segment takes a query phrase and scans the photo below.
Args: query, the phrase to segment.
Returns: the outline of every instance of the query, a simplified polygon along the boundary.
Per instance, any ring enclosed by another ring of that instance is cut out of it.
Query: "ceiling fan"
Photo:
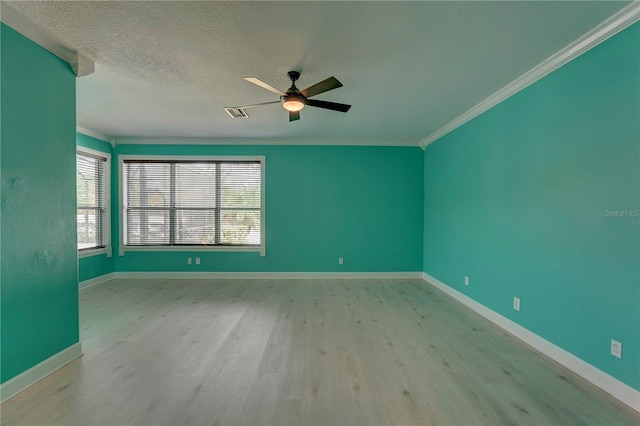
[[[299,90],[294,83],[300,78],[300,72],[296,71],[289,71],[288,75],[292,83],[291,87],[284,92],[254,77],[244,77],[245,80],[279,95],[281,100],[224,109],[231,115],[236,118],[228,109],[239,110],[269,104],[282,103],[283,107],[289,112],[289,121],[295,121],[300,119],[300,112],[305,106],[309,106],[327,109],[346,113],[350,109],[351,105],[311,99],[308,99],[316,95],[344,86],[334,76],[330,77],[303,90]],[[247,113],[244,113],[245,118]]]

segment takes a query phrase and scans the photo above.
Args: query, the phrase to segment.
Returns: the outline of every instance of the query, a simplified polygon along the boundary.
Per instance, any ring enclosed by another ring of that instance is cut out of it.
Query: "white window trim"
[[[126,252],[260,252],[260,256],[266,256],[265,207],[265,180],[266,156],[205,156],[157,155],[118,155],[118,203],[119,233],[118,256],[124,256]],[[126,246],[124,243],[125,240],[126,218],[124,214],[124,205],[123,201],[124,189],[124,162],[127,160],[168,161],[259,161],[261,165],[261,242],[260,246],[150,246]]]
[[[103,248],[88,249],[82,250],[78,249],[78,258],[83,258],[98,255],[105,254],[109,257],[112,257],[111,230],[111,154],[105,152],[84,147],[84,146],[76,145],[76,153],[80,152],[99,157],[105,158],[105,191],[105,221],[104,225],[105,231],[105,247]]]

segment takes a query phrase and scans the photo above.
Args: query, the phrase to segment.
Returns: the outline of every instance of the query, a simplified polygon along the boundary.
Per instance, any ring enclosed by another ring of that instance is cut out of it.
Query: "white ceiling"
[[[628,2],[597,1],[473,2],[263,2],[49,1],[7,2],[18,12],[48,31],[69,47],[96,61],[95,73],[77,80],[77,125],[110,137],[162,137],[279,140],[285,142],[335,141],[414,145],[623,8]],[[248,76],[257,77],[284,91],[290,85],[285,72],[299,69],[302,73],[298,86],[304,88],[332,75],[345,85],[315,98],[354,105],[347,114],[308,107],[301,112],[301,121],[289,123],[286,111],[277,104],[247,110],[251,118],[234,120],[226,114],[222,107],[278,100],[276,95],[241,79]]]

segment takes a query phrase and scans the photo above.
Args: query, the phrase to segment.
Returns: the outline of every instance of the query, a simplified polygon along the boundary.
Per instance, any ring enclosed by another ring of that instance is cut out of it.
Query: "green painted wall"
[[[111,144],[105,141],[97,139],[96,138],[79,133],[76,133],[76,142],[77,146],[84,147],[103,152],[110,154],[112,154],[113,150]]]
[[[553,73],[427,147],[425,154],[424,271],[631,386],[640,389],[640,171],[640,24],[636,24]],[[609,355],[611,338],[623,342],[623,360]],[[630,211],[630,215],[618,217],[608,216],[606,210]],[[521,297],[521,312],[512,310],[513,296]],[[470,287],[464,287],[464,275],[470,276]]]
[[[79,281],[82,282],[97,277],[114,272],[114,261],[113,257],[108,257],[106,253],[87,257],[79,258],[78,263],[78,267]],[[111,154],[113,150],[111,144],[83,134],[76,133],[76,142],[78,146],[87,148]],[[112,172],[112,177],[116,172]]]
[[[118,145],[115,149],[113,160],[120,154],[191,155],[266,155],[266,257],[254,252],[204,252],[200,253],[170,252],[125,252],[124,257],[117,256],[117,245],[114,245],[115,271],[209,271],[334,272],[420,271],[422,266],[423,152],[417,147],[274,146],[220,146]],[[190,256],[202,258],[201,265],[188,265],[185,259]],[[338,265],[338,257],[344,257],[344,265]],[[118,196],[114,196],[112,202],[117,203]],[[113,226],[117,229],[117,216]]]
[[[67,64],[5,25],[0,23],[1,41],[1,144],[1,270],[0,274],[1,334],[1,383],[8,380],[78,341],[78,320],[77,255],[75,213],[75,78]]]

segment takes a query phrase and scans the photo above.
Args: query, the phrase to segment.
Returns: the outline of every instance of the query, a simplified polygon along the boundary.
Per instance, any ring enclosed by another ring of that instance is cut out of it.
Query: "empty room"
[[[0,424],[9,425],[640,425],[640,1],[369,2],[129,1],[4,1],[0,2]]]

